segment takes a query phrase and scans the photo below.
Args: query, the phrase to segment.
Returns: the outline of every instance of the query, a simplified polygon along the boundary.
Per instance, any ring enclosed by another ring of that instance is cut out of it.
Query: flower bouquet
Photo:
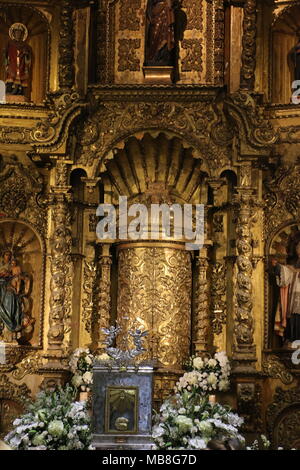
[[[6,436],[5,440],[8,445],[15,450],[89,450],[91,441],[90,418],[87,410],[87,406],[85,402],[74,402],[74,389],[68,385],[65,389],[61,388],[54,392],[48,391],[39,393],[35,401],[29,404],[27,412],[13,423],[14,429]]]
[[[210,403],[207,397],[185,391],[182,393],[178,393],[164,402],[160,409],[160,413],[155,416],[152,436],[156,445],[157,449],[179,450],[182,449],[206,449],[209,441],[213,440],[224,441],[227,439],[235,439],[244,445],[244,438],[240,435],[239,430],[243,422],[242,418],[235,414],[227,407],[217,404]]]
[[[73,353],[71,357],[69,365],[73,374],[74,374],[71,382],[74,387],[79,388],[83,392],[89,392],[93,381],[93,377],[92,370],[93,366],[94,358],[89,349],[77,348]]]
[[[205,395],[219,391],[225,391],[229,388],[230,382],[229,383],[230,367],[229,360],[224,352],[220,352],[215,354],[213,358],[204,358],[192,356],[186,364],[188,372],[185,373],[179,380],[176,385],[175,391],[180,393],[185,391],[199,394],[205,396]]]

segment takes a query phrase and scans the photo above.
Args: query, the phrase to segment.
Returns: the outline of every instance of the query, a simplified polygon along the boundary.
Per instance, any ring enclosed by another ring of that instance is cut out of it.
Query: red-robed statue
[[[174,4],[173,0],[148,0],[146,16],[146,33],[145,56],[145,66],[170,66],[174,65],[175,40],[174,29],[175,21]]]
[[[27,44],[25,42],[28,36],[28,31],[25,25],[21,23],[15,23],[10,28],[9,33],[10,39],[5,50],[5,54],[6,76],[5,80],[6,84],[6,93],[16,95],[25,95],[27,90],[30,85],[31,75],[32,53],[31,47]]]

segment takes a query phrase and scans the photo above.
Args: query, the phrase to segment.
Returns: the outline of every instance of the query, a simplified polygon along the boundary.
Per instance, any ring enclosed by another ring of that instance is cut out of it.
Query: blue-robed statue
[[[22,306],[19,294],[19,279],[20,275],[13,259],[11,251],[4,251],[3,258],[0,264],[0,323],[2,322],[11,333],[16,333],[22,330]]]

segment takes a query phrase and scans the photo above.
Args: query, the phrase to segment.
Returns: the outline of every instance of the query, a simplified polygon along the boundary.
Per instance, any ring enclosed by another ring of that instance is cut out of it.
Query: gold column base
[[[164,66],[144,66],[143,69],[144,76],[145,78],[145,82],[151,84],[172,84],[173,82],[174,67]]]

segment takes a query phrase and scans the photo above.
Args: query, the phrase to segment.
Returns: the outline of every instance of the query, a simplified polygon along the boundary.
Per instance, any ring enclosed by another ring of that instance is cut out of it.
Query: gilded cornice
[[[220,87],[213,87],[189,85],[175,85],[171,86],[165,85],[96,85],[89,88],[89,97],[92,102],[96,100],[97,102],[102,101],[155,101],[159,100],[176,102],[181,101],[213,102],[218,94],[220,93]]]
[[[32,149],[31,156],[34,160],[39,160],[38,154],[60,153],[64,153],[66,143],[70,134],[70,129],[74,121],[82,112],[89,105],[81,99],[78,94],[74,92],[64,94],[49,94],[44,107],[40,106],[4,106],[0,108],[0,142],[4,144],[26,144],[30,145]],[[12,120],[16,122],[12,126]]]

